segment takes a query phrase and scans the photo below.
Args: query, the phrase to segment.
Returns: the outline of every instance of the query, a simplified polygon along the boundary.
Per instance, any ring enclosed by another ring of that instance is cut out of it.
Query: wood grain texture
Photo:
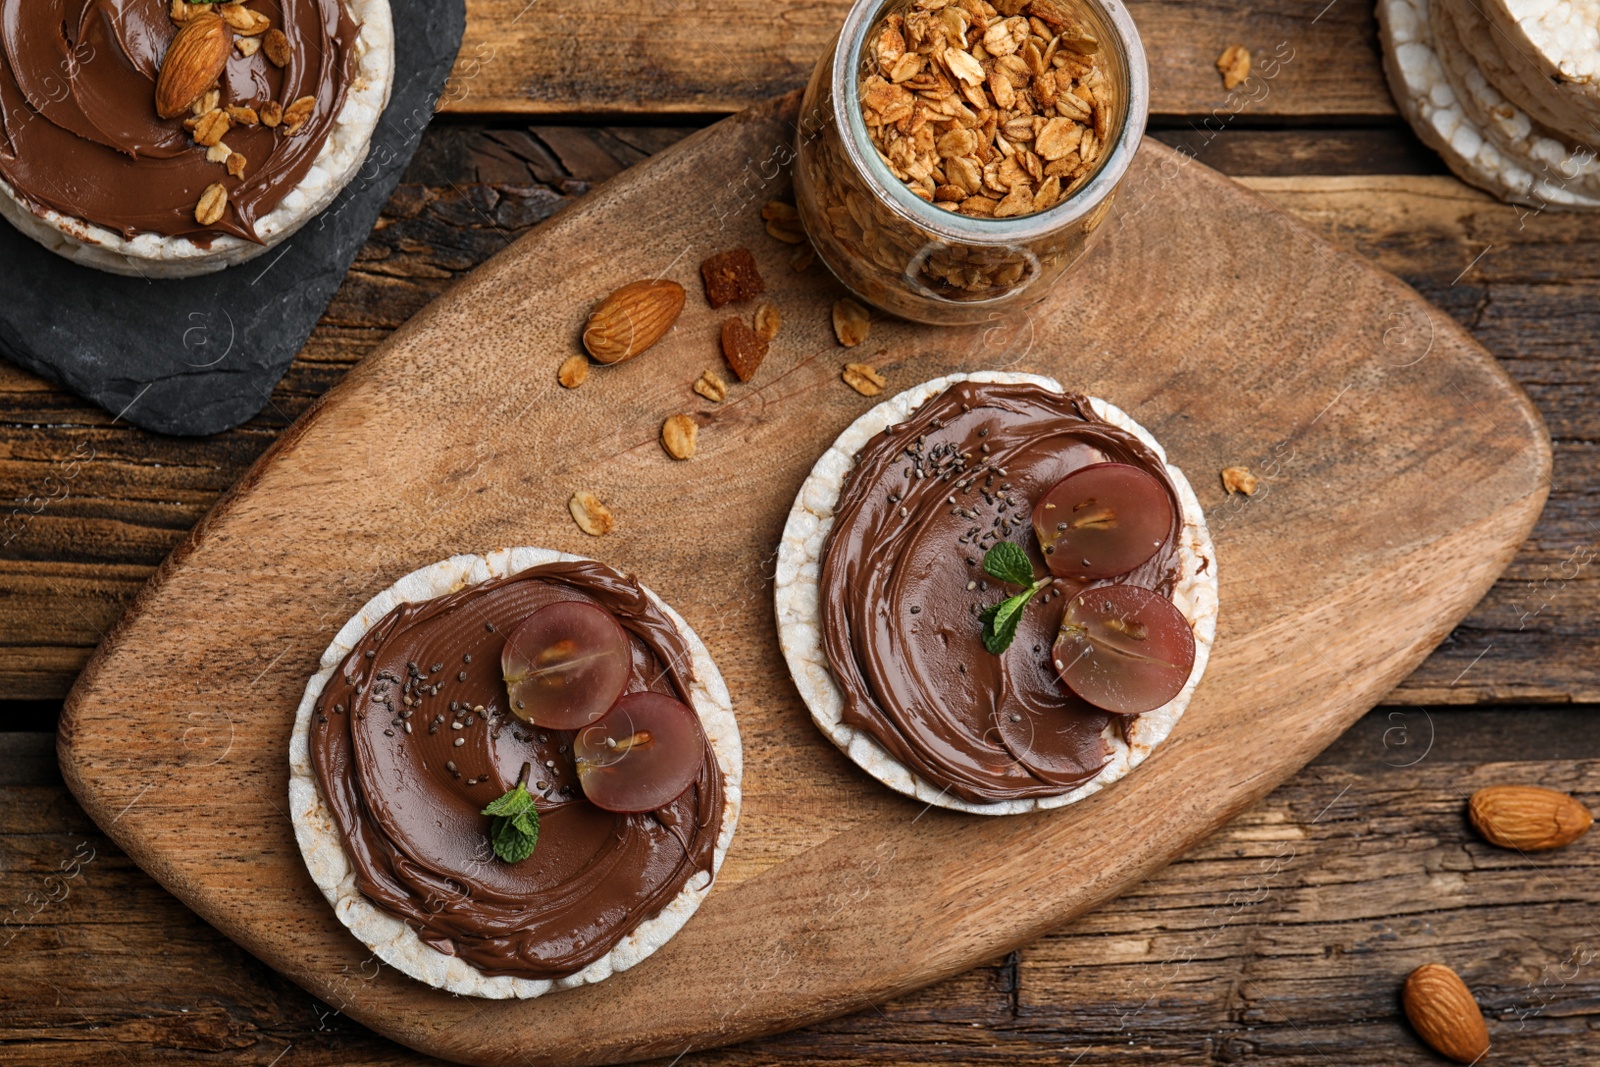
[[[1104,901],[1173,858],[1310,759],[1412,669],[1486,590],[1530,528],[1545,495],[1550,453],[1537,413],[1490,356],[1401,284],[1320,240],[1229,181],[1152,143],[1143,148],[1102,241],[1073,280],[1031,311],[978,330],[930,330],[882,320],[873,328],[874,361],[899,388],[960,368],[1002,366],[1058,374],[1129,409],[1192,474],[1218,544],[1224,611],[1211,670],[1178,730],[1145,768],[1102,795],[1051,816],[987,820],[923,810],[860,776],[809,725],[783,670],[772,628],[770,557],[796,487],[829,440],[870,403],[842,386],[826,313],[839,288],[819,272],[785,276],[788,248],[764,238],[758,205],[780,189],[747,191],[737,167],[787,141],[792,97],[696,134],[516,244],[429,306],[322,398],[176,551],[102,645],[72,693],[61,723],[61,760],[70,786],[119,846],[224,933],[365,1024],[430,1053],[478,1063],[594,1063],[675,1054],[827,1018],[971,968]],[[289,718],[323,645],[358,605],[401,573],[454,552],[526,543],[594,553],[646,580],[700,629],[734,691],[747,757],[744,819],[715,891],[679,937],[645,963],[604,983],[529,1004],[449,998],[387,970],[352,988],[366,951],[338,925],[302,870],[282,807]],[[662,274],[688,284],[705,255],[739,243],[752,247],[786,324],[756,381],[715,408],[694,403],[688,385],[710,361],[720,318],[696,303],[659,347],[564,394],[543,368],[568,349],[595,296],[636,277]],[[597,544],[572,527],[564,502],[575,489],[596,491],[617,513],[619,530]],[[672,464],[655,441],[663,416],[688,408],[704,422],[695,461]],[[1264,491],[1228,503],[1209,473],[1239,461],[1256,465]],[[706,181],[729,199],[691,207],[658,191]],[[1143,301],[1112,299],[1138,278]],[[827,811],[827,821],[795,819],[796,810]],[[690,974],[694,996],[669,996]],[[200,805],[227,817],[196,821]]]
[[[393,330],[461,275],[603,180],[692,132],[686,127],[486,127],[446,123],[429,130],[414,165],[328,313],[261,417],[241,429],[201,441],[174,441],[136,431],[13,368],[0,364],[0,501],[10,502],[0,546],[0,689],[14,697],[61,698],[99,639],[161,560],[287,424]],[[1280,179],[1251,184],[1283,209],[1400,276],[1444,309],[1494,352],[1540,407],[1555,441],[1557,486],[1534,535],[1505,576],[1436,653],[1388,699],[1411,703],[1478,703],[1494,699],[1600,702],[1600,653],[1592,624],[1597,585],[1594,492],[1600,485],[1600,399],[1592,370],[1594,338],[1600,337],[1600,225],[1576,216],[1527,217],[1448,178],[1416,180],[1440,167],[1404,128],[1385,128],[1343,131],[1178,129],[1161,135],[1224,172]]]
[[[1184,857],[1111,903],[1006,956],[921,991],[877,1004],[852,1016],[721,1050],[687,1054],[675,1067],[778,1067],[823,1062],[845,1067],[909,1064],[1128,1066],[1255,1062],[1280,1067],[1421,1067],[1439,1062],[1412,1037],[1397,1008],[1398,983],[1419,962],[1444,961],[1461,970],[1487,1012],[1497,1062],[1589,1067],[1600,1014],[1599,839],[1525,861],[1479,842],[1464,820],[1465,796],[1482,784],[1531,781],[1569,790],[1592,807],[1600,805],[1600,742],[1585,711],[1381,708],[1368,715],[1308,767]],[[302,991],[205,924],[134,865],[78,808],[59,779],[50,736],[0,736],[0,1030],[0,1064],[33,1067],[110,1063],[228,1067],[392,1067],[439,1062],[389,1042]]]
[[[459,113],[662,115],[738,111],[802,86],[845,18],[849,0],[704,0],[660,2],[627,0],[601,8],[575,0],[468,0],[468,27],[459,61],[440,101],[446,111]],[[1274,0],[1244,8],[1211,0],[1129,0],[1153,72],[1151,110],[1154,115],[1206,117],[1214,127],[1273,116],[1322,117],[1390,116],[1396,113],[1379,67],[1372,7],[1347,0]],[[1214,64],[1221,51],[1235,43],[1251,49],[1258,72],[1270,71],[1230,97]]]

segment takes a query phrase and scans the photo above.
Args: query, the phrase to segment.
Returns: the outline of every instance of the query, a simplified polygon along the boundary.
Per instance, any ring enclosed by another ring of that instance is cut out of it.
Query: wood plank
[[[701,0],[665,4],[628,0],[599,9],[577,0],[468,0],[468,28],[459,61],[441,102],[447,111],[463,114],[629,115],[722,114],[738,111],[804,85],[816,61],[829,47],[851,4],[844,0]],[[1151,111],[1158,116],[1209,116],[1213,128],[1275,117],[1314,118],[1390,116],[1396,113],[1380,70],[1372,8],[1368,4],[1322,0],[1269,0],[1243,9],[1211,0],[1133,0],[1128,4],[1144,40],[1153,77]],[[1252,49],[1258,72],[1276,71],[1229,97],[1213,64],[1225,47],[1237,43]]]
[[[1122,898],[999,961],[847,1018],[679,1061],[678,1067],[809,1064],[1063,1064],[1107,1064],[1258,1062],[1287,1066],[1435,1064],[1399,1018],[1395,990],[1410,966],[1440,958],[1462,969],[1489,1013],[1496,1060],[1561,1067],[1588,1063],[1593,1031],[1600,1023],[1600,959],[1574,968],[1562,961],[1600,947],[1595,929],[1598,847],[1593,837],[1526,863],[1484,846],[1463,826],[1461,793],[1485,782],[1529,782],[1573,788],[1592,808],[1600,804],[1600,736],[1579,709],[1437,710],[1382,708],[1371,713],[1314,763],[1187,856]],[[0,1032],[0,1063],[52,1067],[89,1062],[190,1063],[203,1054],[214,1067],[285,1065],[407,1065],[437,1062],[390,1043],[302,991],[203,923],[130,862],[84,815],[61,784],[50,735],[0,735],[0,943]],[[1395,744],[1397,727],[1433,741],[1424,760]],[[95,857],[69,880],[60,865],[90,851]]]
[[[128,428],[11,366],[0,363],[0,501],[11,502],[0,543],[0,689],[12,697],[61,698],[105,630],[171,548],[288,423],[403,321],[467,271],[541,220],[581,198],[599,179],[692,132],[693,127],[559,128],[590,139],[615,161],[590,172],[582,163],[599,157],[568,152],[567,164],[536,132],[446,122],[432,129],[372,239],[311,340],[261,417],[240,430],[203,440],[166,440]],[[1600,223],[1584,217],[1551,214],[1526,218],[1447,177],[1328,177],[1359,166],[1421,171],[1438,163],[1400,126],[1357,131],[1231,130],[1213,137],[1185,126],[1163,132],[1161,138],[1235,174],[1272,176],[1250,184],[1287,210],[1399,275],[1445,309],[1501,359],[1542,410],[1555,442],[1557,484],[1534,536],[1486,600],[1390,699],[1418,703],[1474,703],[1489,700],[1600,701],[1600,635],[1594,631],[1596,488],[1600,486],[1600,411],[1592,369],[1593,339],[1600,335]],[[70,482],[50,479],[89,452]]]
[[[281,816],[289,718],[325,641],[377,584],[460,550],[526,543],[594,554],[646,580],[696,625],[718,658],[747,738],[740,835],[696,919],[652,958],[600,985],[533,1003],[456,999],[385,969],[348,1008],[360,1020],[413,1046],[470,1063],[605,1063],[714,1045],[830,1017],[969,968],[1104,900],[1173,857],[1310,759],[1411,670],[1485,592],[1530,529],[1544,500],[1548,442],[1527,398],[1462,330],[1391,277],[1324,243],[1236,185],[1152,142],[1143,146],[1121,195],[1123,211],[1080,274],[1027,311],[1029,335],[1072,342],[1019,346],[1011,366],[1065,377],[1125,404],[1193,474],[1216,540],[1224,610],[1206,681],[1150,767],[1085,803],[1037,819],[977,820],[928,811],[862,778],[807,723],[772,634],[772,594],[760,570],[746,570],[738,593],[706,577],[768,557],[800,482],[836,434],[868,405],[837,378],[844,359],[825,320],[840,287],[822,272],[795,273],[734,176],[794,121],[792,96],[701,131],[521,240],[419,315],[353,371],[254,468],[142,593],[74,687],[61,722],[62,762],[74,792],[136,860],[212,923],[322,997],[342,989],[341,968],[366,956],[310,884]],[[697,299],[648,356],[595,376],[576,394],[526,370],[562,361],[598,293],[655,272],[695,287],[697,262],[735,244],[749,246],[785,321],[756,379],[717,408],[699,407],[704,431],[692,465],[667,460],[655,439],[715,350],[719,316]],[[873,325],[874,363],[902,387],[963,368],[995,338],[981,327],[940,331],[883,318]],[[1283,475],[1249,501],[1226,502],[1215,471],[1269,455]],[[618,514],[618,528],[597,544],[574,528],[566,504],[574,488],[598,491]],[[229,730],[226,751],[195,753],[173,730],[193,718]],[[1431,337],[1429,366],[1417,369],[1394,323]],[[727,192],[705,204],[659,194],[696,181]],[[795,801],[826,797],[828,824],[794,821]],[[1132,277],[1169,317],[1117,298]],[[1488,412],[1502,431],[1487,440],[1472,418]],[[232,713],[245,678],[253,714]]]

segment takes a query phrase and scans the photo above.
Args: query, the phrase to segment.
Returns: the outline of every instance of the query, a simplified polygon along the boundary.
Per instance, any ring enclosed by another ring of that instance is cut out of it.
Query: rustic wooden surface
[[[788,271],[789,247],[765,237],[759,204],[784,192],[781,179],[752,194],[737,182],[745,163],[788,141],[799,101],[792,96],[721,122],[636,168],[486,264],[348,373],[178,550],[108,636],[73,690],[62,718],[60,756],[69,786],[116,843],[206,919],[321,998],[402,1043],[471,1063],[594,1064],[713,1046],[840,1014],[964,970],[1106,900],[1179,854],[1310,759],[1409,672],[1481,596],[1527,534],[1546,496],[1549,455],[1539,416],[1497,363],[1447,318],[1390,277],[1332,246],[1218,174],[1152,142],[1141,150],[1099,244],[1072,278],[1025,314],[961,331],[878,320],[872,361],[898,388],[967,367],[994,365],[1067,377],[1129,409],[1192,474],[1217,545],[1224,612],[1207,676],[1180,726],[1147,766],[1106,792],[1050,816],[986,821],[932,810],[889,793],[847,765],[810,725],[777,651],[767,565],[799,483],[834,436],[872,403],[845,387],[826,311],[842,290],[824,271]],[[608,982],[533,1003],[449,997],[386,969],[354,991],[347,973],[368,958],[311,886],[284,814],[284,769],[294,708],[327,640],[372,592],[414,568],[464,549],[530,544],[590,553],[641,577],[697,626],[735,693],[747,767],[740,827],[713,895],[661,953]],[[734,244],[752,248],[784,323],[756,379],[716,406],[697,402],[687,387],[712,360],[721,314],[694,299],[670,335],[646,355],[565,392],[552,378],[596,296],[638,276],[670,276],[694,290],[698,262]],[[565,504],[575,489],[596,491],[618,515],[618,528],[601,542],[577,532]],[[692,463],[671,462],[656,441],[663,417],[688,407],[704,424]],[[1255,498],[1226,500],[1214,472],[1242,461],[1265,477]],[[698,181],[723,191],[695,205],[659,193]],[[796,797],[816,798],[827,820],[795,819]],[[1114,299],[1136,277],[1148,304]],[[227,742],[196,745],[194,729]]]
[[[1411,283],[1491,349],[1541,408],[1556,447],[1552,494],[1537,528],[1486,599],[1390,698],[1324,756],[1203,846],[1115,903],[999,961],[849,1017],[679,1063],[1059,1064],[1257,1063],[1291,1067],[1438,1063],[1399,1020],[1395,992],[1402,974],[1427,958],[1460,966],[1489,1013],[1499,1061],[1590,1067],[1599,1019],[1592,840],[1524,864],[1485,850],[1464,829],[1450,795],[1489,779],[1571,785],[1596,808],[1594,701],[1600,701],[1600,632],[1595,567],[1600,421],[1594,353],[1600,331],[1600,221],[1551,215],[1530,218],[1465,189],[1396,120],[1381,82],[1369,5],[1134,3],[1154,60],[1156,136],[1253,185],[1280,207]],[[202,441],[163,440],[130,428],[41,382],[0,363],[0,496],[8,510],[0,546],[0,729],[47,731],[88,653],[161,560],[280,432],[402,321],[478,263],[606,178],[654,153],[723,111],[797,84],[810,64],[790,30],[812,4],[761,5],[759,20],[729,36],[723,51],[751,48],[761,62],[677,62],[717,30],[706,4],[635,5],[638,17],[675,13],[691,28],[616,20],[630,54],[598,63],[567,22],[488,56],[495,20],[514,29],[540,9],[521,0],[473,2],[473,36],[444,104],[464,116],[439,120],[332,308],[261,416],[239,430]],[[58,781],[51,736],[0,735],[0,1061],[35,1067],[89,1063],[271,1065],[425,1063],[303,992],[195,917],[100,835]],[[1236,40],[1266,56],[1287,40],[1296,56],[1268,94],[1232,114],[1210,60]],[[1280,824],[1310,823],[1320,843],[1269,886],[1257,858]],[[645,67],[632,57],[664,33],[676,38]],[[830,30],[813,20],[799,28],[820,43]]]
[[[1457,710],[1382,708],[1370,714],[1306,769],[1189,854],[1108,906],[1006,956],[918,993],[885,1001],[847,1018],[731,1048],[684,1056],[675,1067],[767,1067],[824,1062],[849,1067],[925,1064],[1129,1065],[1246,1063],[1288,1067],[1405,1067],[1444,1063],[1420,1045],[1399,1015],[1397,989],[1405,973],[1425,961],[1447,961],[1459,969],[1487,1012],[1496,1063],[1573,1067],[1591,1065],[1600,1004],[1600,837],[1527,859],[1485,846],[1464,823],[1465,795],[1490,782],[1535,782],[1572,791],[1593,808],[1600,804],[1600,740],[1588,711],[1575,709]],[[0,735],[0,990],[0,1064],[34,1067],[95,1063],[237,1067],[371,1067],[439,1062],[390,1043],[309,995],[202,922],[143,873],[78,809],[58,777],[50,734]]]
[[[620,0],[598,19],[584,0],[468,0],[468,28],[459,62],[442,100],[450,111],[464,113],[573,113],[680,114],[737,111],[801,86],[851,6],[847,0]],[[1258,62],[1276,56],[1279,74],[1249,107],[1254,115],[1388,116],[1395,113],[1377,59],[1372,7],[1352,0],[1270,0],[1247,8],[1206,0],[1127,0],[1149,55],[1153,112],[1204,117],[1228,102],[1212,63],[1228,44],[1239,43],[1251,48]]]

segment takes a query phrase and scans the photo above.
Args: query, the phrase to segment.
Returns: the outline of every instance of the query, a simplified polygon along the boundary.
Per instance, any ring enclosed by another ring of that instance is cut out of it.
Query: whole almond
[[[672,326],[684,306],[685,292],[682,286],[669,280],[633,282],[613,292],[594,309],[586,323],[582,337],[584,346],[593,358],[604,364],[615,364],[635,357],[655,344]]]
[[[233,40],[232,31],[220,17],[207,14],[193,17],[183,23],[168,48],[159,72],[156,85],[156,105],[158,114],[165,119],[175,118],[186,110],[216,82],[226,65]]]
[[[1401,997],[1407,1019],[1420,1038],[1436,1051],[1460,1063],[1471,1064],[1481,1059],[1489,1049],[1487,1029],[1480,1009],[1462,979],[1451,969],[1441,964],[1426,964],[1413,971],[1404,982]]]
[[[695,454],[697,443],[698,425],[692,417],[686,414],[676,414],[665,420],[661,433],[662,444],[669,455],[678,460],[688,460]]]
[[[1591,813],[1573,797],[1550,789],[1521,785],[1502,785],[1484,788],[1474,793],[1469,802],[1469,817],[1477,831],[1492,844],[1525,852],[1548,850],[1571,844],[1584,834],[1594,822]]]

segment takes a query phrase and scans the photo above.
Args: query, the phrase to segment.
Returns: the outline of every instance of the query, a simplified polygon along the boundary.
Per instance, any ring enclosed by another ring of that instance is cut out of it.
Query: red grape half
[[[1048,567],[1056,576],[1079,580],[1098,580],[1127,573],[1153,556],[1170,537],[1173,513],[1171,500],[1164,486],[1155,477],[1136,466],[1109,462],[1083,467],[1066,476],[1043,495],[1034,508],[1032,522]]]
[[[1067,602],[1058,638],[1052,650],[1053,665],[1064,683],[1073,693],[1099,708],[1118,714],[1136,715],[1161,707],[1181,692],[1196,658],[1194,636],[1187,620],[1169,600],[1147,589],[1117,584],[1084,591]]]
[[[532,614],[509,634],[502,653],[502,669],[513,713],[524,720],[549,729],[568,730],[586,726],[603,716],[624,692],[632,672],[632,651],[626,634],[615,618],[601,607],[578,601],[562,601],[545,606]]]
[[[658,693],[646,691],[626,695],[598,721],[578,731],[572,744],[581,786],[590,802],[607,811],[632,813],[658,810],[677,799],[697,778],[705,758],[705,737],[696,712],[680,701]]]

